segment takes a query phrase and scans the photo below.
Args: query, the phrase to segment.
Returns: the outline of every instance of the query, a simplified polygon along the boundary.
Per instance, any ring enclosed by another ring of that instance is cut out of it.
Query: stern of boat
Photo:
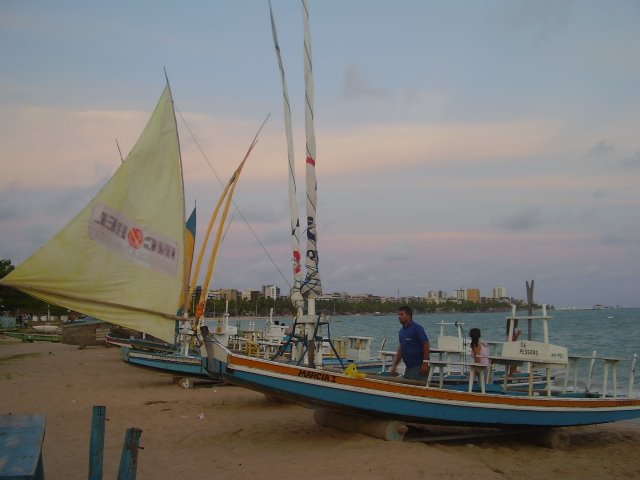
[[[211,335],[207,326],[200,327],[206,351],[206,359],[207,357],[206,368],[210,375],[214,375],[218,377],[225,371],[228,360],[229,350],[224,346],[212,335]]]

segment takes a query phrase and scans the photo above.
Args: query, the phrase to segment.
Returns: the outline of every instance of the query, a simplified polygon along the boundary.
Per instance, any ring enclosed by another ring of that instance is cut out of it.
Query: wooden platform
[[[2,414],[0,418],[0,479],[31,479],[44,480],[44,472],[42,456],[42,446],[44,438],[46,417],[42,415],[10,415]]]

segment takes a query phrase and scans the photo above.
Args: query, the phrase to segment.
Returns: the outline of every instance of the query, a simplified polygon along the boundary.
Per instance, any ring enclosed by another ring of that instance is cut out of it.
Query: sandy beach
[[[633,421],[607,425],[563,429],[570,444],[558,449],[545,448],[524,437],[498,437],[449,442],[387,442],[355,433],[344,432],[319,426],[313,421],[313,411],[298,406],[270,401],[263,395],[231,386],[220,385],[183,389],[174,384],[169,376],[129,366],[121,361],[117,348],[91,347],[81,349],[76,346],[52,343],[26,343],[0,336],[0,412],[43,414],[47,416],[46,432],[43,452],[46,479],[77,479],[87,477],[91,415],[93,405],[106,405],[107,415],[104,462],[104,478],[116,478],[125,432],[130,426],[142,429],[137,479],[200,479],[205,478],[252,479],[347,478],[351,480],[435,478],[446,479],[538,479],[542,478],[585,479],[640,478],[640,422]]]

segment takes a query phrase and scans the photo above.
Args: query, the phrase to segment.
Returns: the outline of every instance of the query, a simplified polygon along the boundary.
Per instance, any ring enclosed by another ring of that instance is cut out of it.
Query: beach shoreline
[[[130,426],[142,429],[137,477],[141,479],[180,478],[184,479],[227,478],[297,479],[312,474],[317,478],[400,479],[428,477],[502,479],[506,478],[531,479],[550,476],[567,479],[640,478],[640,461],[636,453],[640,445],[640,421],[630,421],[613,424],[562,429],[570,444],[556,450],[538,445],[525,436],[470,439],[453,443],[387,442],[359,434],[324,428],[314,423],[312,410],[290,404],[275,402],[260,394],[232,386],[210,385],[186,390],[176,386],[169,375],[125,365],[117,348],[77,346],[53,343],[24,343],[0,335],[0,414],[41,414],[47,417],[43,455],[46,478],[83,478],[87,476],[91,417],[93,405],[104,405],[107,409],[104,461],[104,478],[116,478],[125,432]]]

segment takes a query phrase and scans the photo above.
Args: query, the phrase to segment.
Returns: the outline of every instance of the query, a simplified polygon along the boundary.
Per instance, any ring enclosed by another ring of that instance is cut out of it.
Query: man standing
[[[429,369],[430,346],[428,337],[423,327],[412,320],[412,311],[410,307],[406,306],[401,306],[398,312],[398,319],[402,326],[399,332],[399,345],[391,370],[394,374],[401,359],[404,361],[406,368],[403,378],[417,380],[426,381]]]

